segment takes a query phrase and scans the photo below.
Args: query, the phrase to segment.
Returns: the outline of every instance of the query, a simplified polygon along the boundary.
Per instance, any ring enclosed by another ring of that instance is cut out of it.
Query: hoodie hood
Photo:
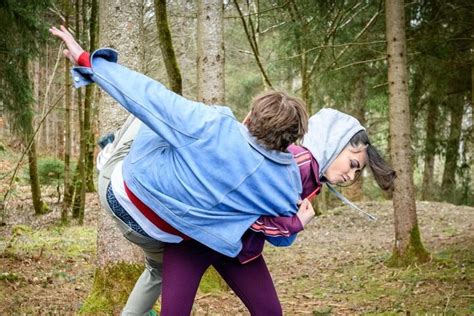
[[[356,118],[342,112],[328,108],[324,108],[309,118],[308,132],[304,136],[302,144],[305,147],[312,153],[319,165],[319,179],[325,173],[329,166],[346,146],[351,138],[358,132],[365,129]]]

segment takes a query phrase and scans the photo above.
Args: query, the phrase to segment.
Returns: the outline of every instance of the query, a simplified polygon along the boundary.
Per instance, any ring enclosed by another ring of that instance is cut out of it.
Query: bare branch
[[[377,18],[383,11],[379,9],[366,24],[362,29],[354,38],[354,42],[355,42],[371,27]],[[348,50],[349,46],[346,46],[345,48],[341,50],[341,52],[337,55],[335,60],[327,67],[322,71],[324,72],[330,69],[338,60]],[[311,70],[314,71],[314,69]]]
[[[243,17],[241,16],[246,17],[256,15],[261,15],[264,13],[265,13],[285,8],[291,1],[292,0],[289,0],[280,6],[276,6],[265,10],[259,11],[261,12],[250,13],[243,15],[239,14],[239,16],[226,16],[225,19],[240,19]]]
[[[374,62],[384,60],[386,60],[387,57],[386,56],[382,57],[368,60],[354,62],[334,69],[334,71],[336,71],[353,66],[362,64]]]
[[[384,44],[387,42],[384,40],[375,40],[377,41],[361,42],[352,42],[339,44],[323,45],[317,46],[304,51],[300,54],[295,54],[284,59],[286,60],[301,57],[302,54],[306,54],[311,52],[315,50],[330,48],[337,48],[349,46],[360,46],[369,45],[380,44]]]
[[[253,52],[255,59],[263,77],[266,84],[271,88],[273,88],[273,87],[264,69],[259,56],[258,51],[256,47],[256,43],[253,42],[252,37],[249,32],[245,19],[239,6],[237,2],[237,0],[234,0],[234,3],[239,14],[248,40]]]

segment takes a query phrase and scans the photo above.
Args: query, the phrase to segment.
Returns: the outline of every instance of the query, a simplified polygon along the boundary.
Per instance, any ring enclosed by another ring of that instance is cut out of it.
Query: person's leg
[[[241,264],[237,260],[223,256],[223,258],[213,265],[223,278],[245,305],[248,309],[251,315],[260,315],[264,316],[271,315],[282,315],[282,309],[272,279],[265,262],[263,256],[261,256],[254,260],[245,264]]]
[[[136,283],[132,291],[122,312],[122,315],[145,315],[151,310],[161,292],[163,249],[163,244],[162,242],[143,235],[131,227],[127,222],[127,218],[116,215],[125,211],[116,200],[109,185],[107,192],[107,204],[103,207],[110,212],[118,227],[126,239],[142,248],[145,254],[146,260],[146,266],[142,274]]]
[[[160,315],[165,316],[189,316],[191,312],[192,307],[199,283],[205,271],[218,256],[214,251],[195,241],[185,241],[178,244],[165,244],[164,258],[163,263],[163,284]]]
[[[139,244],[144,250],[146,258],[146,265],[143,272],[137,281],[129,297],[125,306],[122,311],[122,315],[143,315],[149,312],[153,307],[161,293],[162,280],[163,248],[163,244],[150,248]]]
[[[142,235],[136,232],[120,219],[113,213],[107,200],[107,189],[110,183],[111,175],[117,163],[123,160],[130,150],[132,142],[136,135],[141,124],[139,120],[130,115],[122,127],[115,134],[115,138],[113,143],[109,145],[110,157],[106,157],[106,161],[100,171],[98,179],[99,184],[98,188],[100,201],[102,206],[114,219],[123,236],[143,249],[146,258],[144,271],[138,280],[133,289],[122,312],[122,315],[145,315],[151,310],[161,292],[163,249],[163,245],[161,242]]]

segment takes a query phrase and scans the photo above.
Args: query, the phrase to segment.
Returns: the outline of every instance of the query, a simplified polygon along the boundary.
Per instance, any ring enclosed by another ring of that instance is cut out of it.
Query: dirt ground
[[[432,262],[401,269],[387,268],[383,263],[390,255],[394,237],[392,204],[388,201],[359,203],[363,209],[376,215],[379,220],[370,222],[346,207],[340,207],[329,211],[317,218],[301,233],[293,246],[288,248],[277,248],[267,245],[265,251],[265,258],[271,271],[284,311],[285,315],[343,315],[417,313],[466,315],[474,313],[474,208],[434,202],[417,202],[417,209],[422,239],[426,248],[432,255]],[[95,194],[89,194],[87,198],[86,219],[84,227],[73,223],[66,226],[59,226],[59,205],[52,204],[52,212],[39,217],[33,216],[29,200],[19,198],[28,195],[28,188],[19,188],[8,206],[4,224],[0,229],[0,314],[76,314],[91,287],[93,279],[97,217],[102,215]],[[209,293],[198,293],[193,311],[194,315],[248,315],[246,308],[232,292],[217,291]]]

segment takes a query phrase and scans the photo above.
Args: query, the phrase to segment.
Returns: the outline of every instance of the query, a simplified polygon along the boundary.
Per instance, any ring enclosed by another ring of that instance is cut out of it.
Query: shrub
[[[40,183],[44,185],[56,185],[63,181],[64,175],[64,161],[51,157],[47,157],[39,160],[38,165],[38,171]]]

